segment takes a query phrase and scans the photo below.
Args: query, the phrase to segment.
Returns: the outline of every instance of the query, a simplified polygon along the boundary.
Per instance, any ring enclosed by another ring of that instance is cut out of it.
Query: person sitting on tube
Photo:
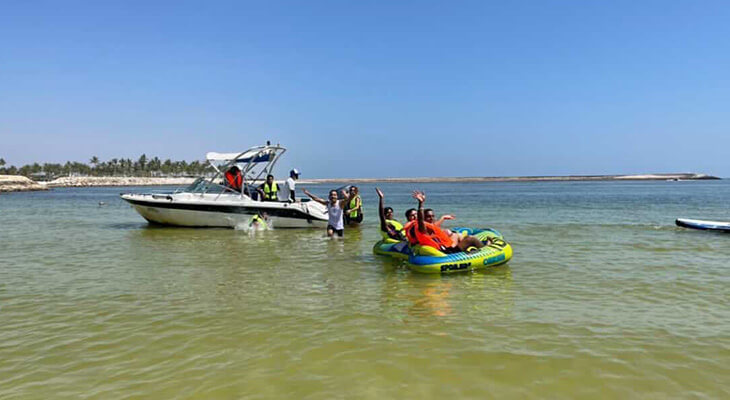
[[[375,189],[379,197],[380,232],[384,240],[387,239],[392,239],[400,241],[404,241],[407,240],[402,224],[393,218],[393,209],[390,207],[384,207],[384,194],[377,186]],[[415,210],[413,210],[414,217],[415,219]]]
[[[420,191],[414,191],[412,197],[418,201],[418,205],[417,220],[408,223],[405,228],[409,243],[432,247],[445,253],[468,252],[474,251],[485,246],[483,242],[474,236],[463,237],[459,234],[447,230],[443,230],[435,224],[427,222],[425,216],[425,211],[423,207],[426,199],[425,193]]]
[[[435,214],[432,208],[426,208],[424,211],[424,217],[426,222],[434,224],[439,227],[441,227],[441,226],[445,220],[452,220],[456,218],[454,216],[450,214],[446,214],[440,217],[438,221],[435,221]]]

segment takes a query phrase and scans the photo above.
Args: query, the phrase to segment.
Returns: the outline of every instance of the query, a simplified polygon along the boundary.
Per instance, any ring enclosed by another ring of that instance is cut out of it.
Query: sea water
[[[83,188],[0,195],[0,399],[57,398],[152,398],[159,399],[266,398],[566,398],[730,398],[730,235],[676,228],[675,217],[730,220],[730,184],[726,181],[685,182],[579,182],[380,184],[401,222],[405,209],[416,205],[409,192],[424,189],[428,207],[456,216],[449,226],[490,227],[500,230],[516,251],[508,264],[477,272],[442,275],[418,275],[399,262],[372,254],[372,246],[378,239],[377,199],[373,185],[361,185],[366,220],[360,228],[347,229],[343,240],[328,240],[321,230],[265,230],[166,228],[151,226],[117,196],[120,191],[146,192],[151,188]],[[305,185],[322,197],[332,185]]]

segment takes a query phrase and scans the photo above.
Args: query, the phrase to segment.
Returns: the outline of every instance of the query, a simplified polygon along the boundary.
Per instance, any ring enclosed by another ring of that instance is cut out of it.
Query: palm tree
[[[166,159],[162,165],[161,167],[162,169],[163,175],[167,176],[170,174],[171,174],[173,167],[172,161],[170,159]]]
[[[92,164],[92,174],[94,175],[98,175],[94,172],[96,172],[96,167],[97,167],[99,163],[99,159],[97,156],[93,156],[90,160],[90,164]]]
[[[146,168],[147,164],[147,158],[145,154],[142,154],[139,158],[137,162],[137,168],[140,172],[144,172]]]

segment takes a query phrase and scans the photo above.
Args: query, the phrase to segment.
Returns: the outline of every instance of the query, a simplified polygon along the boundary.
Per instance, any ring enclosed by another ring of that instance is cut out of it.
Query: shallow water
[[[399,216],[413,204],[408,191],[418,188],[428,192],[427,206],[458,216],[451,225],[498,228],[516,252],[509,264],[480,272],[440,276],[419,275],[390,259],[373,256],[371,246],[378,239],[374,186],[362,185],[366,219],[363,227],[347,230],[344,240],[327,240],[319,230],[247,231],[151,227],[117,197],[120,191],[150,191],[146,188],[59,189],[49,192],[3,194],[0,198],[0,398],[332,398],[555,397],[728,398],[730,388],[730,236],[674,227],[675,217],[729,220],[730,183],[723,181],[700,182],[607,182],[430,184],[380,185]],[[323,195],[329,186],[309,185],[310,190]]]

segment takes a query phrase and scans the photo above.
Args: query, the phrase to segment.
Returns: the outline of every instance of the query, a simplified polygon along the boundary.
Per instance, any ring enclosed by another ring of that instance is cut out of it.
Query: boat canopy
[[[251,162],[255,163],[262,162],[268,162],[273,160],[275,155],[275,151],[266,152],[262,152],[260,148],[258,149],[253,149],[240,153],[225,153],[209,152],[205,155],[207,160],[213,162],[222,162],[229,163],[227,162],[246,163]]]
[[[271,173],[274,166],[280,157],[287,150],[278,144],[273,146],[268,142],[263,146],[255,146],[247,150],[237,153],[225,153],[209,152],[205,155],[209,165],[216,171],[216,175],[207,179],[212,182],[219,176],[224,174],[231,166],[237,166],[240,168],[244,185],[252,183]]]

